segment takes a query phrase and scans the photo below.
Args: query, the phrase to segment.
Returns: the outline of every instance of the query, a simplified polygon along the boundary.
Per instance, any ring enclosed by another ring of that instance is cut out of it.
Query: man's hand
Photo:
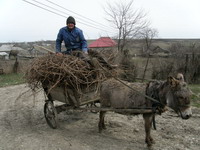
[[[59,52],[57,52],[56,55],[59,56],[63,56],[63,54]]]
[[[85,54],[88,54],[88,52],[86,51],[82,52]]]

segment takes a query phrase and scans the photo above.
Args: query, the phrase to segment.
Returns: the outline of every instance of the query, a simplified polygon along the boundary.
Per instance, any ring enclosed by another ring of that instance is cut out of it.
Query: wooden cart
[[[81,91],[81,94],[76,92],[73,90],[68,88],[62,87],[56,87],[52,88],[51,86],[43,86],[43,88],[47,96],[47,100],[45,101],[44,108],[44,115],[48,125],[52,128],[54,129],[57,128],[57,114],[61,112],[70,109],[83,109],[79,106],[81,106],[98,102],[99,100],[99,93],[96,87],[92,88],[90,86],[90,90],[86,88],[85,90]],[[58,101],[64,103],[64,104],[58,106],[54,106],[54,101]]]

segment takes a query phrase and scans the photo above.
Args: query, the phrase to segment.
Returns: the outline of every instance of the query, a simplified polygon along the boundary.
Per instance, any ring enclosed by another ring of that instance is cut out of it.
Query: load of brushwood
[[[80,58],[72,55],[64,55],[60,56],[53,54],[49,55],[48,55],[34,59],[26,73],[25,77],[27,82],[29,86],[32,90],[36,90],[50,85],[51,89],[55,87],[62,87],[69,88],[73,90],[77,93],[81,93],[83,89],[87,89],[94,88],[98,89],[100,85],[100,83],[108,77],[108,72],[104,72],[106,71],[101,67],[96,67],[93,65],[91,65],[91,60],[90,63],[89,63],[83,59]]]

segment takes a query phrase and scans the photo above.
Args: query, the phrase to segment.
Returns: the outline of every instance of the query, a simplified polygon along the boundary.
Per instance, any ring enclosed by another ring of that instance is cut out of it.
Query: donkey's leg
[[[145,142],[146,142],[148,147],[153,146],[151,145],[155,143],[153,139],[150,134],[151,134],[151,129],[153,117],[153,114],[143,114],[143,116],[145,123],[145,131],[146,135]]]
[[[101,133],[103,129],[106,129],[104,121],[106,111],[100,111],[99,118],[99,124],[98,125],[99,129],[99,133]]]

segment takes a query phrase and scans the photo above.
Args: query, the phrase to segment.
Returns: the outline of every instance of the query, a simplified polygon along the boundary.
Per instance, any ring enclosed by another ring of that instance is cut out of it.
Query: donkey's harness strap
[[[157,109],[158,110],[159,110],[160,113],[158,114],[161,114],[161,111],[164,106],[164,104],[163,104],[158,100],[156,100],[156,99],[149,96],[138,91],[132,87],[128,85],[121,80],[112,75],[110,72],[105,69],[98,63],[99,66],[112,77],[116,80],[118,81],[129,88],[137,93],[142,96],[146,98],[147,99],[148,99],[153,102],[156,106],[154,110],[154,108],[152,108],[155,113]]]

